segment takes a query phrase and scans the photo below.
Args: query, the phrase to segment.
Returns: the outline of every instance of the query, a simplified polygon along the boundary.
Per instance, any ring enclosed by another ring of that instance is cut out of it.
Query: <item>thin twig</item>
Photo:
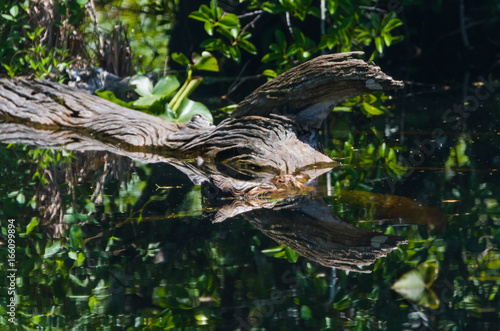
[[[265,12],[262,10],[257,10],[252,12],[251,12],[240,15],[238,15],[238,18],[243,18],[251,16],[259,15]]]
[[[381,14],[387,14],[387,11],[383,9],[375,7],[367,6],[359,6],[360,9],[364,9],[380,13]]]
[[[257,14],[259,15],[257,16],[250,22],[241,30],[240,35],[244,33],[250,26],[253,28],[255,28],[255,26],[254,24],[260,19],[262,15],[261,14]]]
[[[287,26],[289,30],[290,34],[292,37],[293,38],[294,38],[293,29],[292,24],[291,26],[291,21],[290,14],[287,10],[286,15],[286,20]]]

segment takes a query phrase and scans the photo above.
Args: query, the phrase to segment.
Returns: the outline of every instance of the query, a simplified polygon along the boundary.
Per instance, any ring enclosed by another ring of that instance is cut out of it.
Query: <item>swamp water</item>
[[[368,118],[359,112],[333,114],[323,138],[325,152],[342,164],[319,178],[314,191],[284,199],[261,199],[251,202],[220,199],[206,187],[196,186],[181,172],[169,164],[142,164],[108,153],[41,150],[25,145],[0,145],[1,267],[2,286],[0,323],[5,330],[18,328],[9,321],[11,289],[15,289],[17,300],[13,319],[25,329],[80,330],[164,329],[173,328],[200,329],[352,329],[423,330],[500,329],[500,279],[500,182],[497,169],[500,162],[500,98],[497,87],[478,83],[458,94],[455,90],[398,97],[385,103],[393,115]],[[356,240],[371,232],[369,243],[356,245]],[[15,240],[15,254],[8,250],[9,235]]]

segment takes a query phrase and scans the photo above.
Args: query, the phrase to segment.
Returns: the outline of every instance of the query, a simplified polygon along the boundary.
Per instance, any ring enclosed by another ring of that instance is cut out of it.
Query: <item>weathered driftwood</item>
[[[381,72],[380,68],[351,57],[363,53],[354,52],[321,56],[294,68],[265,84],[240,103],[235,113],[216,127],[201,116],[194,116],[186,125],[169,123],[147,114],[124,108],[93,95],[63,85],[40,80],[0,79],[0,139],[5,142],[33,142],[42,147],[63,147],[67,149],[92,150],[107,150],[147,162],[169,162],[190,173],[190,177],[196,182],[214,179],[218,176],[230,177],[236,192],[246,194],[258,185],[270,185],[271,189],[278,189],[270,180],[281,174],[286,184],[294,185],[294,176],[313,177],[318,174],[317,169],[331,167],[336,163],[316,149],[317,129],[334,105],[346,98],[376,90],[399,88],[403,85]]]

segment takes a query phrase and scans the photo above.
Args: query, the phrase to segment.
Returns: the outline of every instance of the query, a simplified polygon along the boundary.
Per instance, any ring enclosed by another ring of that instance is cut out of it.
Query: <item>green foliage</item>
[[[52,31],[47,31],[47,27],[29,25],[29,21],[28,10],[30,5],[28,0],[21,2],[5,2],[0,5],[0,37],[0,63],[10,77],[31,74],[38,78],[52,79],[61,81],[64,80],[64,75],[69,66],[74,60],[70,58],[69,50],[65,46],[61,47],[49,47],[47,44],[48,35]],[[56,1],[55,3],[58,11],[65,20],[71,24],[81,21],[86,1],[72,2],[68,4]],[[60,27],[62,22],[52,22],[55,26]]]
[[[208,38],[199,45],[207,51],[220,51],[226,58],[231,58],[237,62],[241,62],[241,49],[251,54],[257,54],[257,50],[254,44],[247,40],[252,37],[251,33],[247,32],[246,28],[242,28],[240,21],[237,15],[230,13],[225,13],[218,5],[216,0],[211,0],[209,8],[207,5],[201,5],[198,11],[192,12],[189,17],[204,23],[204,28],[209,36],[214,36],[216,32],[221,38]]]

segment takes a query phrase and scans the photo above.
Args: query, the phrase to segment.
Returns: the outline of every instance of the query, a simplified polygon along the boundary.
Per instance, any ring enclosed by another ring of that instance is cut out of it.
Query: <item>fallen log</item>
[[[13,79],[0,79],[0,140],[7,143],[18,142],[31,142],[41,147],[94,150],[107,150],[145,162],[170,162],[186,173],[197,183],[214,179],[229,192],[228,185],[219,179],[229,177],[238,194],[246,194],[251,191],[257,194],[264,192],[253,188],[264,185],[265,191],[278,189],[272,179],[281,175],[285,184],[295,185],[297,176],[308,179],[314,178],[326,168],[335,166],[335,162],[317,150],[317,130],[332,108],[344,99],[373,91],[401,88],[403,84],[384,74],[379,67],[354,58],[362,51],[321,56],[296,67],[264,84],[239,104],[237,110],[228,118],[215,126],[201,116],[195,116],[186,124],[169,123],[150,115],[122,107],[91,94],[63,85],[41,80]],[[307,184],[307,179],[298,182]]]

